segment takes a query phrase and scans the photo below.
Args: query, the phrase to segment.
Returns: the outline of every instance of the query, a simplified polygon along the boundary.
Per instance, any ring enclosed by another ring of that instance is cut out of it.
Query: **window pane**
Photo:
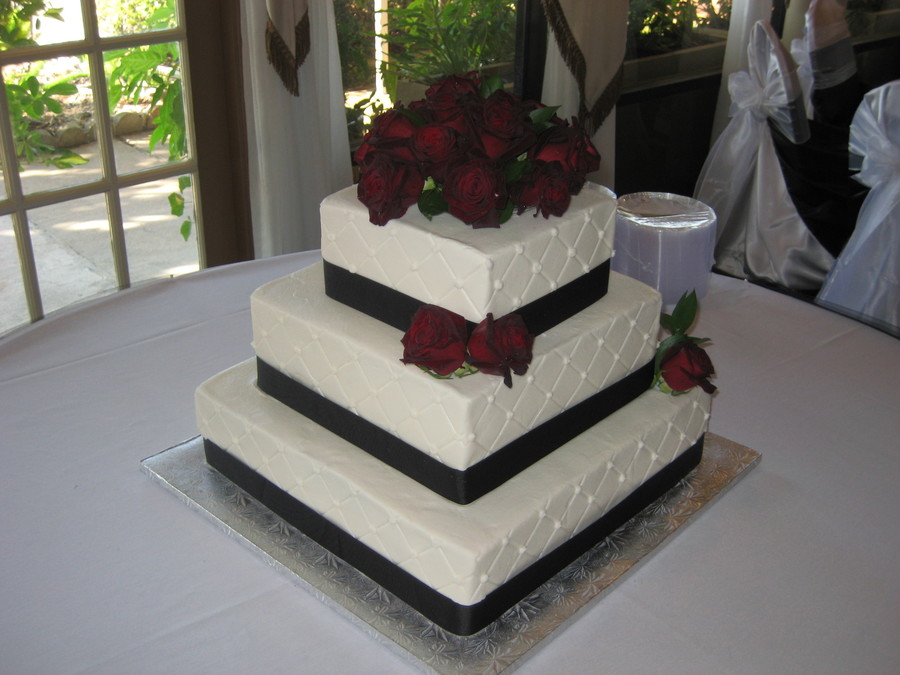
[[[625,91],[661,80],[714,73],[720,71],[723,62],[732,2],[728,0],[672,0],[661,2],[657,0],[631,0],[629,9],[624,86]]]
[[[427,85],[446,75],[479,71],[486,75],[498,75],[511,83],[514,73],[516,10],[516,0],[423,0],[413,3],[403,0],[336,0],[334,6],[351,145],[358,143],[368,119],[382,107],[390,107],[393,101],[408,103],[423,96]],[[377,31],[384,41],[383,47],[372,33]]]
[[[83,183],[99,178],[99,164],[89,165],[89,159],[95,153],[93,118],[93,96],[86,64],[78,57],[65,57],[44,61],[29,62],[3,68],[14,136],[23,174],[23,188],[26,193]]]
[[[199,269],[199,263],[192,190],[188,185],[188,177],[145,183],[120,191],[127,251],[132,282],[155,278],[175,276]],[[180,215],[173,215],[172,210],[183,209]],[[183,237],[183,231],[190,231],[187,240]]]
[[[138,169],[183,159],[189,152],[186,135],[184,102],[182,94],[179,49],[177,43],[167,43],[106,52],[104,59],[111,71],[109,78],[109,99],[112,110],[113,136],[142,151],[145,156]],[[131,173],[131,168],[119,168],[119,174]]]
[[[45,314],[74,302],[117,289],[117,285],[112,259],[109,229],[105,199],[98,195],[31,210],[28,214],[29,226]]]
[[[177,17],[174,0],[96,0],[99,32],[102,37],[133,34],[177,27]]]
[[[24,18],[23,13],[35,12],[31,15],[31,22],[34,27],[32,37],[37,44],[46,45],[83,40],[85,36],[80,4],[80,0],[53,0],[45,3],[45,9],[32,10],[27,8],[27,3],[22,3],[26,8],[20,11],[20,18]]]
[[[12,223],[11,216],[0,216],[0,335],[20,325],[26,324],[30,320],[19,263],[17,248]]]

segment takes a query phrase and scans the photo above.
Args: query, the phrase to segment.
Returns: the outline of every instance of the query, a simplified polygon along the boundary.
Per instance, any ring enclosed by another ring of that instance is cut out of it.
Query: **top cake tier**
[[[326,290],[330,296],[375,316],[379,305],[397,305],[397,297],[384,298],[385,288],[420,304],[434,304],[461,315],[476,324],[492,312],[496,319],[511,312],[522,312],[537,303],[556,310],[586,295],[584,283],[601,296],[605,291],[608,262],[611,255],[615,225],[615,197],[608,189],[588,182],[572,202],[564,217],[545,219],[529,211],[513,217],[499,228],[474,229],[445,214],[429,220],[412,207],[404,217],[378,227],[369,222],[367,209],[357,199],[355,187],[349,187],[326,198],[321,205],[322,254],[326,264]],[[525,319],[533,333],[540,333],[559,321],[536,320],[534,325]],[[402,330],[408,328],[407,318],[395,321],[376,316]],[[341,284],[354,286],[350,289],[340,288]],[[583,308],[574,307],[570,315]]]

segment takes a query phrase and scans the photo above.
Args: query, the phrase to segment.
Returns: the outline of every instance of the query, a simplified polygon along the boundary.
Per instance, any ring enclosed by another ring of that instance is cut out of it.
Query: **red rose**
[[[427,124],[416,130],[412,143],[413,153],[421,164],[425,175],[434,177],[436,181],[442,182],[450,164],[461,155],[463,151],[464,139],[453,128],[439,124]]]
[[[548,219],[549,215],[562,216],[569,207],[571,200],[568,175],[558,162],[538,162],[533,171],[526,175],[516,186],[516,193],[515,200],[520,213],[531,206],[536,208],[535,218],[538,212]]]
[[[675,392],[685,392],[699,385],[705,392],[711,394],[717,389],[710,383],[708,378],[714,374],[714,369],[708,354],[695,343],[689,340],[682,340],[667,350],[661,362],[660,369],[663,380]]]
[[[466,223],[475,227],[499,227],[499,213],[505,205],[508,199],[503,172],[493,163],[486,159],[474,158],[452,168],[447,174],[443,188],[443,197],[451,214]]]
[[[426,91],[425,96],[430,108],[434,110],[441,110],[458,106],[462,100],[476,98],[481,99],[480,88],[482,83],[474,72],[463,76],[455,75],[449,76],[429,87]]]
[[[466,325],[464,317],[434,305],[423,305],[417,310],[412,319],[410,328],[403,337],[401,341],[404,347],[402,362],[421,366],[443,376],[449,375],[463,364],[466,353]]]
[[[383,225],[392,219],[402,217],[411,205],[417,202],[424,186],[424,179],[415,165],[395,161],[382,153],[370,153],[361,167],[360,178],[357,188],[358,198],[368,208],[370,221],[376,225]]]
[[[529,334],[523,320],[516,314],[509,314],[495,321],[491,313],[474,329],[468,343],[469,356],[468,362],[484,373],[503,376],[505,386],[512,387],[511,372],[517,375],[525,375],[532,358],[533,336]]]
[[[529,153],[529,157],[532,161],[559,162],[570,177],[570,188],[572,193],[577,194],[585,182],[587,174],[597,170],[600,163],[599,154],[584,130],[579,127],[569,126],[550,126],[540,135],[536,144]]]
[[[402,161],[413,162],[414,159],[410,144],[416,128],[412,121],[399,109],[395,108],[379,115],[374,121],[371,129],[365,136],[361,145],[355,153],[355,158],[358,164],[363,164],[368,156],[374,151],[382,152]]]
[[[517,97],[502,90],[496,90],[484,101],[479,137],[486,155],[492,159],[508,159],[519,155],[534,143],[535,137],[528,114],[528,110]]]

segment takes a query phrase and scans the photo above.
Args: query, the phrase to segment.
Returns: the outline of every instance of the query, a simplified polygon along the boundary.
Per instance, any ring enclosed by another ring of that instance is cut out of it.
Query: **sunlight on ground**
[[[183,265],[169,268],[162,270],[162,275],[172,277],[198,271],[199,269],[199,265]]]
[[[109,226],[107,220],[85,220],[83,221],[76,221],[60,222],[52,225],[52,229],[74,232],[90,231],[101,232],[109,232]]]

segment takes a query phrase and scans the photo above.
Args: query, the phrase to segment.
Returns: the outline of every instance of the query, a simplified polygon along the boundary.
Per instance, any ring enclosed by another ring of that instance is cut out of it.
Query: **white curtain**
[[[554,23],[550,14],[553,10],[561,10],[574,45],[563,38],[564,48],[560,48],[558,31],[552,27],[548,41],[541,101],[548,105],[560,105],[559,116],[570,119],[586,107],[588,112],[593,110],[605,93],[614,92],[617,99],[616,79],[624,58],[628,8],[628,0],[612,0],[601,2],[586,2],[582,0],[552,0],[544,3],[551,28]],[[593,181],[612,188],[614,184],[615,166],[615,107],[594,131],[592,138],[601,155],[600,170],[588,177]],[[572,47],[576,58],[582,58],[584,65],[584,80],[580,87],[572,68]],[[562,53],[569,48],[569,64]]]
[[[247,113],[251,201],[255,255],[260,258],[320,247],[319,204],[326,195],[353,183],[333,7],[331,0],[309,0],[311,49],[299,72],[299,97],[291,96],[267,59],[265,40],[267,17],[266,3],[261,0],[242,0],[244,83]]]

